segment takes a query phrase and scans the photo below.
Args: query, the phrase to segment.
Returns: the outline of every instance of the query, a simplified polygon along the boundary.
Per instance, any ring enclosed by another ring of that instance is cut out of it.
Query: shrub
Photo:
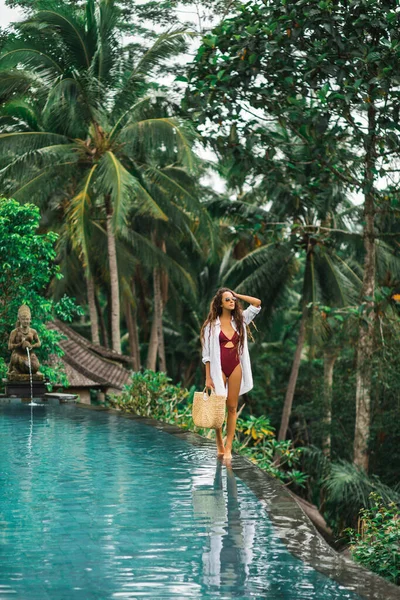
[[[190,420],[190,414],[191,404],[188,404],[189,391],[181,387],[181,384],[173,385],[170,378],[164,372],[154,372],[150,370],[146,370],[143,372],[132,372],[130,384],[126,385],[123,391],[120,395],[110,395],[107,400],[111,406],[127,412],[133,413],[140,416],[150,417],[189,428]],[[188,416],[188,422],[186,422],[186,416]]]
[[[400,584],[400,514],[398,506],[394,503],[386,505],[381,496],[373,492],[370,496],[372,504],[371,508],[361,510],[358,531],[351,529],[347,530],[351,545],[350,548],[353,558],[372,571],[398,585]]]

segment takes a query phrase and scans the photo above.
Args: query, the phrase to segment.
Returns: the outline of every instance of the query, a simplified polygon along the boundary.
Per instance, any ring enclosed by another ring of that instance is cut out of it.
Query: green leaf
[[[218,37],[216,36],[210,35],[212,36],[207,36],[203,38],[203,43],[207,46],[212,47],[210,48],[215,48],[215,45],[216,47],[218,41]]]

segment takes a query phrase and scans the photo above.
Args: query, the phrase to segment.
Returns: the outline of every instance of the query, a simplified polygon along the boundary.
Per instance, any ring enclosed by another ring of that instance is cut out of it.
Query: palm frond
[[[49,131],[58,132],[73,138],[85,138],[87,134],[88,125],[93,119],[93,113],[96,108],[97,100],[93,103],[84,88],[82,78],[78,80],[74,77],[64,77],[56,80],[47,95],[46,101],[42,111],[43,127]]]
[[[66,294],[71,296],[77,299],[78,303],[82,303],[86,302],[86,286],[82,284],[84,273],[82,266],[82,262],[80,258],[80,251],[76,252],[71,244],[69,224],[64,222],[58,232],[59,236],[57,243],[57,253],[60,264],[60,270],[63,278],[53,278],[51,285],[51,291],[55,300],[59,300]]]
[[[38,113],[32,105],[25,100],[21,99],[15,99],[4,104],[1,108],[0,115],[6,115],[12,118],[19,123],[20,127],[24,122],[31,131],[38,131],[39,129]],[[1,80],[1,73],[0,78]]]
[[[332,463],[329,474],[325,477],[324,486],[329,502],[335,505],[339,513],[345,518],[352,520],[356,519],[361,508],[367,508],[372,506],[372,501],[370,497],[371,492],[376,492],[383,498],[385,502],[400,502],[400,495],[394,490],[380,481],[378,477],[374,475],[368,476],[367,473],[353,464],[345,461],[340,461]]]
[[[87,225],[89,218],[91,201],[89,193],[93,178],[98,165],[96,164],[91,167],[83,182],[82,188],[79,193],[72,198],[69,210],[67,215],[67,219],[69,224],[71,240],[74,248],[80,256],[85,267],[89,264],[89,257],[87,237]]]
[[[34,132],[29,131],[27,132],[23,132],[15,132],[0,134],[0,156],[16,154],[20,152],[24,153],[57,144],[66,144],[71,141],[66,136],[49,132],[34,131]]]
[[[173,197],[176,203],[181,204],[184,209],[195,214],[200,212],[200,205],[198,200],[193,194],[193,180],[190,178],[185,170],[172,167],[160,168],[154,165],[147,164],[140,168],[143,175],[144,179],[149,181],[167,195],[171,201]]]
[[[25,21],[19,26],[22,28],[31,29],[36,26],[42,35],[46,33],[53,37],[55,31],[58,36],[68,50],[73,59],[76,67],[89,68],[92,60],[90,44],[89,46],[83,22],[77,18],[77,12],[70,10],[68,6],[62,6],[57,4],[54,10],[40,10]]]
[[[331,306],[344,306],[355,303],[359,295],[361,288],[361,282],[357,275],[345,261],[338,261],[335,254],[330,254],[329,250],[322,248],[320,252],[315,254],[315,266],[318,278],[322,301]]]
[[[362,284],[363,271],[363,267],[357,260],[354,256],[350,255],[344,260],[340,255],[340,253],[335,253],[335,260],[340,263],[343,270],[347,275],[353,282],[356,287],[361,286]]]
[[[42,84],[34,74],[20,69],[16,69],[14,70],[0,71],[0,100],[2,103],[14,98],[17,96],[24,96],[33,85],[40,88]]]
[[[186,42],[197,34],[194,32],[187,31],[186,29],[179,28],[162,34],[158,37],[154,44],[146,51],[131,72],[131,77],[144,76],[148,76],[156,66],[163,64],[168,58],[175,55],[179,52],[181,52]]]
[[[99,3],[96,15],[96,28],[93,24],[93,29],[96,33],[96,49],[91,62],[90,72],[100,81],[109,80],[114,76],[119,54],[119,50],[116,35],[116,28],[119,16],[119,11],[117,11],[115,3],[104,0]]]
[[[34,175],[39,170],[52,166],[56,169],[59,164],[72,164],[78,162],[79,156],[76,151],[76,146],[73,144],[56,144],[43,147],[23,153],[18,154],[15,158],[9,160],[7,166],[0,170],[0,182],[7,181],[8,178],[23,184],[27,178],[33,173]]]
[[[305,447],[303,453],[303,460],[305,468],[307,473],[309,473],[319,481],[321,481],[328,478],[330,473],[331,465],[332,464],[328,457],[324,454],[322,450],[315,446],[311,445]]]
[[[214,262],[218,260],[219,253],[223,242],[218,222],[217,222],[212,218],[205,205],[201,205],[201,212],[199,220],[196,227],[196,234],[202,242],[203,249],[203,253],[207,255],[210,262]]]
[[[163,231],[168,231],[168,235],[173,235],[181,237],[181,232],[188,227],[190,227],[192,222],[189,214],[180,204],[176,202],[174,198],[171,198],[161,189],[148,180],[144,180],[145,189],[165,216],[163,220],[158,223],[158,227],[162,227]],[[144,211],[135,204],[133,213],[137,221],[139,217],[143,217],[148,220],[149,215],[147,210]]]
[[[396,280],[400,280],[400,257],[397,250],[389,244],[381,239],[376,240],[376,257],[377,273],[378,277],[383,279],[390,272],[391,277]]]
[[[54,83],[48,94],[45,105],[43,109],[44,113],[46,113],[52,105],[64,101],[71,102],[75,102],[81,90],[79,83],[74,77],[63,77],[61,78],[57,78]]]
[[[104,195],[110,195],[113,208],[113,219],[114,227],[119,226],[126,221],[129,210],[135,206],[140,214],[150,214],[154,217],[160,219],[167,219],[166,215],[161,209],[155,200],[138,179],[128,172],[113,152],[107,151],[101,159],[99,163],[99,169],[98,173],[99,181],[99,188]]]
[[[132,250],[142,265],[150,270],[157,267],[164,271],[170,276],[172,281],[185,292],[191,293],[195,290],[196,286],[192,276],[185,267],[179,263],[187,264],[187,260],[178,249],[174,249],[180,254],[180,263],[169,256],[169,252],[165,253],[147,238],[138,232],[130,229],[126,227],[122,227],[120,232],[121,238],[129,242],[132,246]]]
[[[248,254],[242,259],[234,263],[223,279],[223,283],[239,291],[243,289],[251,290],[252,294],[257,295],[262,298],[264,304],[271,310],[281,296],[297,270],[297,261],[288,244],[283,244],[277,248],[275,244],[271,243],[256,249]]]
[[[196,163],[196,159],[192,150],[195,134],[189,124],[175,117],[162,117],[160,118],[151,118],[129,124],[121,130],[119,137],[125,144],[127,149],[131,151],[133,155],[142,153],[146,156],[158,153],[162,153],[173,161],[176,160],[190,171],[194,170]]]
[[[148,96],[137,100],[126,109],[122,113],[118,118],[110,134],[110,139],[117,135],[120,129],[123,125],[125,119],[129,118],[131,120],[141,120],[142,116],[141,113],[144,108],[148,108],[151,103],[152,99]]]
[[[265,221],[269,220],[270,216],[268,212],[257,206],[253,205],[241,200],[233,200],[223,197],[219,197],[206,203],[207,209],[212,216],[228,222],[232,224],[239,224],[248,221],[250,218],[253,222],[255,218]]]
[[[17,39],[8,44],[0,56],[0,67],[2,70],[11,69],[22,66],[25,72],[30,72],[38,74],[45,79],[52,76],[57,76],[64,73],[63,60],[61,55],[59,60],[55,60],[51,55],[47,53],[44,46],[40,41],[30,40],[23,40]]]
[[[46,202],[48,197],[51,197],[61,189],[65,181],[71,181],[75,171],[75,162],[68,162],[55,165],[48,166],[39,171],[35,169],[33,173],[30,172],[24,173],[23,180],[14,181],[6,188],[10,196],[23,203],[28,202],[33,202],[40,206],[44,202]]]

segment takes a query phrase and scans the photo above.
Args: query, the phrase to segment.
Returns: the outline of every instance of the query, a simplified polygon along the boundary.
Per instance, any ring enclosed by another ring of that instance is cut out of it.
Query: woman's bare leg
[[[222,433],[222,428],[214,430],[216,431],[216,434],[217,454],[221,456],[225,454],[225,450],[224,445]]]
[[[222,432],[222,428],[215,430],[216,434],[217,454],[219,455],[223,455],[225,454],[225,450]],[[222,373],[224,384],[225,386],[226,384],[226,376]]]
[[[230,375],[228,379],[228,385],[227,408],[228,412],[227,423],[227,433],[224,457],[228,459],[232,458],[232,445],[236,428],[237,412],[238,400],[242,377],[242,369],[240,363]]]

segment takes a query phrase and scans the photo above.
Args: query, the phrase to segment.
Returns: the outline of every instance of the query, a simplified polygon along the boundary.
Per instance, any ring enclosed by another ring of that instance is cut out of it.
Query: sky
[[[10,22],[16,21],[21,19],[23,15],[22,11],[16,9],[12,9],[5,4],[4,0],[0,0],[0,23],[2,27],[6,27]]]

